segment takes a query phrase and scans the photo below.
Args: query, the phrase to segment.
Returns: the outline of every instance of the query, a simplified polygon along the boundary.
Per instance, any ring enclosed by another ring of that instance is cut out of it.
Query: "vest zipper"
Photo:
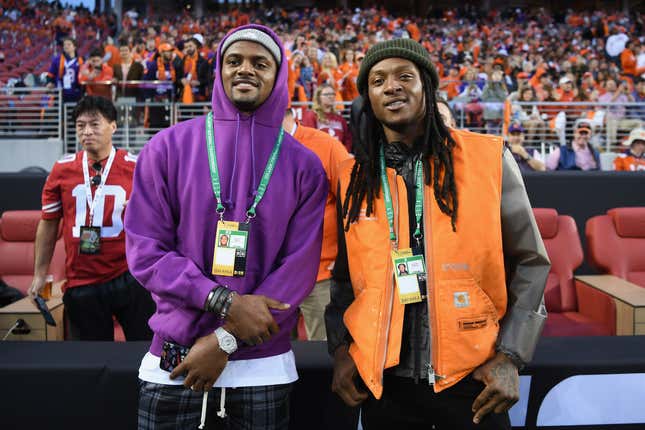
[[[429,363],[427,363],[428,373],[428,381],[429,385],[434,385],[438,379],[444,379],[445,375],[440,375],[436,373],[436,360],[438,349],[438,343],[433,335],[435,331],[436,312],[434,288],[434,272],[433,268],[434,262],[433,248],[431,240],[433,239],[431,225],[433,200],[434,196],[428,192],[424,181],[424,194],[425,210],[427,207],[427,214],[424,212],[423,220],[425,237],[424,244],[424,250],[426,258],[426,264],[427,272],[426,281],[427,295],[428,317],[429,325],[428,325],[430,341]]]
[[[389,338],[389,334],[394,296],[394,289],[393,268],[391,265],[391,259],[388,255],[388,269],[390,289],[389,294],[389,301],[387,309],[386,328],[381,364],[379,369],[381,386],[384,384],[384,372],[387,356],[387,350]],[[399,213],[398,178],[398,174],[395,172],[394,181],[395,184],[393,196],[394,221],[393,225],[397,240],[395,243],[391,243],[391,249],[398,249],[399,232],[398,231]]]

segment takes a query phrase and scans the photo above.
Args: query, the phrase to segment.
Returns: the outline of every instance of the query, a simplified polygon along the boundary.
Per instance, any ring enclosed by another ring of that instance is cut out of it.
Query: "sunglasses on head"
[[[96,161],[92,166],[92,167],[97,173],[91,180],[92,185],[97,186],[101,183],[102,179],[101,175],[101,171],[103,167],[100,162]]]

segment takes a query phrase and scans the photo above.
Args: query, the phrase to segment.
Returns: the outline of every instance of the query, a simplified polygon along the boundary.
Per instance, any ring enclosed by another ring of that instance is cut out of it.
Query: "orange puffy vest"
[[[434,391],[438,392],[455,384],[494,355],[500,320],[505,314],[507,302],[501,227],[502,141],[501,137],[484,135],[452,129],[452,136],[457,144],[453,153],[453,167],[457,184],[458,208],[456,232],[452,231],[450,218],[439,210],[431,185],[424,186],[424,243],[428,277],[427,283],[431,344],[431,363],[437,376]],[[365,216],[365,201],[358,222],[353,223],[345,234],[349,268],[355,299],[344,314],[344,321],[353,339],[349,351],[363,380],[376,398],[381,398],[383,370],[399,364],[404,312],[404,306],[399,301],[394,279],[390,252],[393,246],[389,239],[389,229],[382,194],[374,202],[374,212]],[[389,167],[387,171],[393,200],[399,249],[410,248],[407,192],[403,178]],[[345,197],[354,160],[348,160],[343,166],[340,178],[341,198]]]

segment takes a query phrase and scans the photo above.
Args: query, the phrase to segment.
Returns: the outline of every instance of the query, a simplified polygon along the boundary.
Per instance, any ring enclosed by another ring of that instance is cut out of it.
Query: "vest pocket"
[[[376,350],[377,334],[380,311],[382,291],[370,288],[366,288],[357,295],[352,303],[345,312],[343,319],[345,324],[348,329],[357,348],[362,352],[365,357],[371,357]]]
[[[453,280],[440,280],[437,285],[435,296],[437,302],[435,307],[437,328],[433,335],[437,336],[436,343],[438,363],[435,363],[438,373],[447,377],[460,373],[467,372],[480,365],[494,354],[494,347],[498,334],[499,326],[496,308],[487,294],[482,290],[473,278]]]

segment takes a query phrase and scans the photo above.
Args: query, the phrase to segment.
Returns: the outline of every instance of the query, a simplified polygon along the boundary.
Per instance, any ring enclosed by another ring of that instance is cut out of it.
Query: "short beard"
[[[237,109],[243,112],[252,112],[256,110],[259,106],[255,100],[233,100],[232,102]]]

